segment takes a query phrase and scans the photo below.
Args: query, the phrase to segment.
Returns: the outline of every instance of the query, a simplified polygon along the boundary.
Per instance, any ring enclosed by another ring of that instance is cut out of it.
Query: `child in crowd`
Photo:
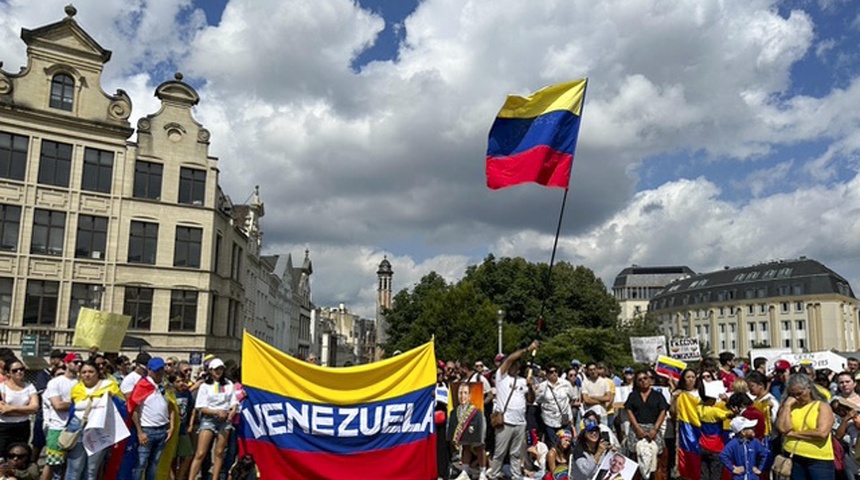
[[[698,407],[698,413],[701,424],[702,435],[699,439],[699,444],[701,448],[702,480],[720,480],[722,468],[719,457],[724,447],[722,424],[725,420],[734,416],[726,407],[725,402],[718,402],[715,398],[707,396],[704,385],[702,385],[699,392],[701,401]]]
[[[180,371],[168,378],[175,390],[175,394],[179,415],[179,438],[176,450],[173,469],[176,480],[184,480],[187,478],[192,458],[194,452],[193,445],[189,431],[189,422],[194,404],[194,398],[189,389],[189,383],[185,373]]]
[[[727,444],[720,455],[720,462],[731,472],[733,480],[759,480],[767,459],[768,453],[764,446],[755,436],[755,428],[758,422],[757,420],[752,420],[742,417],[736,417],[731,422],[731,429],[734,436]]]

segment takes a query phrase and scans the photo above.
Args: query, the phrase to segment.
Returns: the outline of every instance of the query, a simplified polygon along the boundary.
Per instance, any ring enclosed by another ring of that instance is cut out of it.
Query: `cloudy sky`
[[[343,303],[362,314],[373,315],[376,266],[386,254],[393,263],[395,290],[407,288],[432,269],[453,281],[489,253],[548,262],[563,191],[528,185],[497,191],[486,190],[483,170],[487,133],[507,93],[526,94],[547,85],[583,77],[590,79],[558,258],[593,268],[607,283],[626,265],[686,264],[698,272],[804,255],[820,260],[860,287],[860,50],[860,10],[855,0],[602,0],[360,0],[78,0],[78,22],[113,55],[102,80],[105,91],[123,88],[134,98],[134,119],[158,110],[153,88],[180,70],[202,95],[195,115],[212,133],[211,154],[220,158],[223,189],[239,204],[259,185],[266,205],[265,251],[299,256],[309,247],[315,269],[312,295],[319,306]],[[6,71],[17,71],[26,59],[19,31],[60,20],[67,0],[0,0],[0,58]]]

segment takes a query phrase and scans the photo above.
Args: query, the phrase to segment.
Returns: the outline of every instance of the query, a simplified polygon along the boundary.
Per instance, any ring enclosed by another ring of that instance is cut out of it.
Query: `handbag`
[[[81,421],[79,423],[75,421],[75,417],[70,418],[66,427],[61,431],[57,441],[60,448],[65,451],[71,450],[76,446],[88,420],[88,416],[91,410],[93,401],[92,398],[90,398]]]
[[[515,389],[517,379],[515,378],[513,383],[511,387],[511,391],[503,409],[501,412],[496,411],[491,414],[490,420],[491,424],[495,429],[499,430],[504,428],[504,414],[506,411]]]
[[[793,465],[793,457],[795,454],[799,442],[796,442],[792,451],[788,457],[782,454],[778,454],[775,458],[773,464],[772,469],[778,476],[790,479]],[[810,413],[813,409],[810,407],[805,416],[801,426],[805,425]]]
[[[569,414],[565,413],[561,413],[561,428],[569,427],[571,422]],[[552,386],[548,385],[546,386],[550,391],[556,404],[560,413],[562,409],[553,390]]]

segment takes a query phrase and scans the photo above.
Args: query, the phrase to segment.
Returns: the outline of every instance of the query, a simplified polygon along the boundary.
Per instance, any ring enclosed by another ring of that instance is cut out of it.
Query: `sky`
[[[860,60],[860,4],[853,0],[606,0],[599,2],[580,0],[280,0],[78,0],[76,21],[114,55],[101,76],[104,91],[127,90],[135,104],[131,121],[159,110],[154,88],[180,71],[202,96],[194,115],[212,134],[210,153],[219,158],[222,187],[235,203],[245,202],[258,184],[267,210],[262,220],[265,253],[301,256],[307,247],[314,265],[313,300],[318,306],[344,305],[363,316],[374,316],[377,265],[387,255],[393,266],[395,291],[410,287],[432,270],[454,282],[489,253],[549,262],[563,191],[529,184],[492,192],[485,187],[484,164],[488,131],[507,94],[525,95],[548,85],[588,77],[589,83],[557,259],[591,267],[607,284],[628,265],[687,265],[700,272],[804,255],[826,264],[858,287],[860,280]],[[27,61],[19,30],[59,21],[69,0],[0,0],[0,58],[6,71],[15,72]]]

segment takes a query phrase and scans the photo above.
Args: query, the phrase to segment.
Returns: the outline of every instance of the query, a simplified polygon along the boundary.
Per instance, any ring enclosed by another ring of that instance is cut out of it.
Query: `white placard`
[[[769,373],[773,371],[775,361],[786,355],[791,356],[791,349],[775,348],[765,348],[761,349],[754,349],[750,350],[750,361],[752,366],[756,358],[765,358],[767,361],[767,370]]]
[[[659,355],[667,355],[666,348],[666,340],[665,336],[654,336],[652,337],[630,337],[631,350],[633,358],[636,363],[642,363],[647,364],[656,362]]]
[[[696,361],[701,360],[701,354],[698,340],[694,338],[676,338],[669,341],[669,354],[672,358],[685,361]]]
[[[717,380],[713,381],[709,381],[703,382],[704,385],[705,395],[710,398],[719,399],[721,394],[722,395],[727,393],[725,386],[721,380]]]
[[[791,354],[791,353],[781,355],[779,358],[788,361],[793,366],[798,365],[804,360],[810,360],[814,369],[829,369],[835,372],[844,371],[847,360],[845,357],[829,351],[816,352]]]
[[[125,424],[120,414],[115,407],[112,400],[108,400],[104,412],[104,424],[102,428],[85,429],[82,438],[85,450],[88,455],[92,455],[121,441],[130,436],[130,433]],[[108,394],[102,397],[107,398]]]
[[[625,404],[629,396],[632,392],[632,386],[617,386],[616,388],[614,402],[616,404]]]

